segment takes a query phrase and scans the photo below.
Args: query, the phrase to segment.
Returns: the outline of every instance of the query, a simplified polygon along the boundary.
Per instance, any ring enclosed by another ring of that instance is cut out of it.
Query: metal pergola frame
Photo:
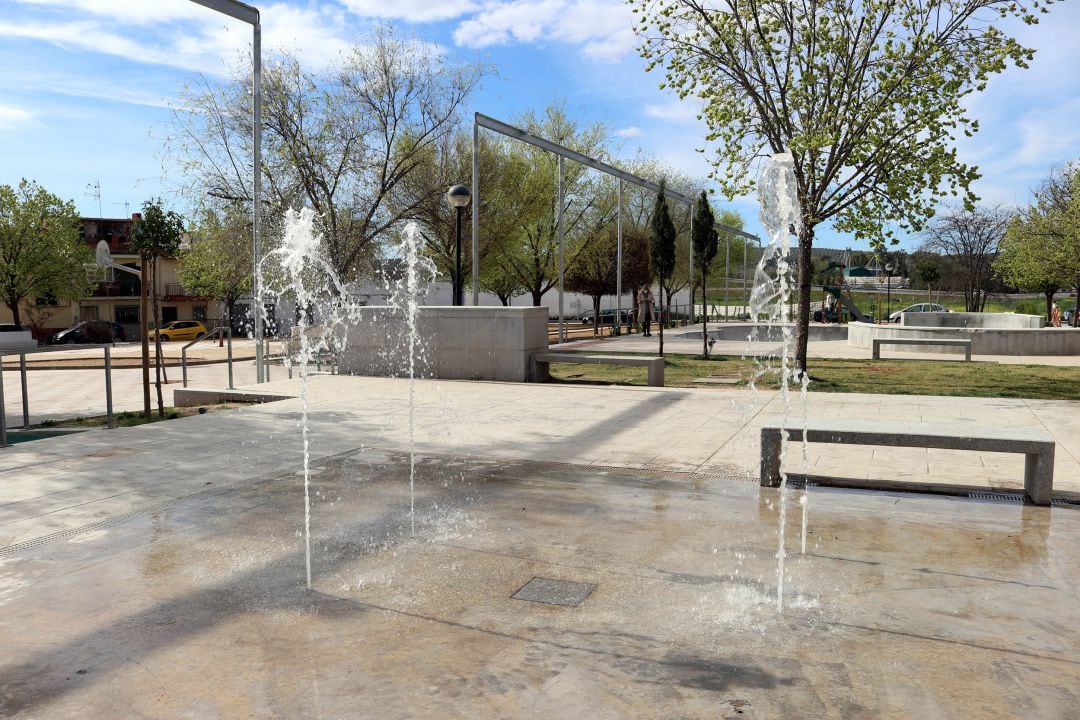
[[[259,9],[237,0],[190,0],[195,3],[251,25],[253,29],[253,73],[252,86],[253,152],[253,189],[252,206],[253,230],[253,314],[256,361],[256,382],[261,383],[265,381],[263,341],[260,262],[261,258],[260,235],[261,163],[261,109],[262,99],[261,80],[262,74],[261,51],[261,26]]]
[[[564,263],[563,259],[564,241],[563,213],[564,197],[564,159],[569,159],[618,179],[617,226],[617,273],[616,294],[617,316],[621,323],[622,279],[622,219],[623,181],[628,182],[658,193],[660,185],[601,161],[591,158],[559,144],[534,135],[476,111],[473,124],[472,193],[472,298],[474,307],[479,304],[479,127],[484,128],[555,154],[558,159],[558,206],[559,276],[558,286],[559,298],[559,343],[563,342],[565,337],[563,297]],[[745,280],[745,240],[760,242],[759,237],[735,228],[718,224],[717,231],[744,238],[744,276]],[[665,187],[665,195],[692,208],[696,199]],[[693,288],[693,246],[691,242],[690,265],[690,284]],[[691,236],[693,229],[693,213],[691,212],[690,226]],[[726,250],[730,260],[730,242]],[[725,304],[728,290],[725,286]]]

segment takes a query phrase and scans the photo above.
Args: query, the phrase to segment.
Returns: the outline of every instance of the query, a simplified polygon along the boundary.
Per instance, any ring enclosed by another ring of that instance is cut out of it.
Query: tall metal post
[[[22,399],[23,427],[24,430],[29,430],[30,426],[29,420],[28,399],[27,376],[27,371],[25,353],[20,353],[20,375]]]
[[[104,349],[104,362],[107,422],[108,429],[114,429],[113,399],[111,371],[111,353],[110,349],[107,345]]]
[[[689,270],[689,280],[688,284],[690,304],[689,313],[690,322],[694,322],[694,300],[695,296],[694,275],[694,254],[693,231],[693,223],[695,206],[691,204],[688,208],[690,213],[690,217]]]
[[[452,304],[455,306],[462,306],[464,293],[462,271],[461,236],[462,207],[455,207],[456,217],[456,253],[454,283],[453,294],[454,295]]]
[[[231,333],[231,327],[226,328],[227,336],[227,358],[228,380],[228,389],[234,389],[233,370],[232,338]]]
[[[729,321],[729,298],[730,276],[730,242],[731,236],[726,234],[725,239],[725,288],[724,292],[725,302],[725,321]]]
[[[264,381],[264,366],[265,360],[262,341],[263,335],[262,318],[264,311],[262,306],[261,289],[260,205],[261,197],[261,78],[262,74],[261,53],[261,25],[257,19],[253,26],[253,142],[254,146],[253,159],[253,216],[254,307],[256,362],[256,379],[258,384]]]
[[[743,260],[742,290],[740,296],[742,299],[747,293],[747,273],[748,251],[748,240],[744,235],[743,239],[744,243]],[[749,303],[746,299],[744,308],[744,312],[749,316],[748,307]]]
[[[5,447],[8,445],[7,440],[6,412],[4,396],[3,381],[3,370],[2,355],[0,355],[0,447]]]
[[[479,268],[478,245],[479,199],[480,192],[479,185],[479,164],[478,160],[479,152],[479,126],[474,115],[473,134],[472,182],[472,305],[479,306],[479,283],[478,278]]]
[[[617,284],[616,290],[617,304],[616,327],[621,335],[623,324],[623,318],[621,310],[622,294],[622,259],[623,250],[622,219],[623,183],[622,178],[618,178],[617,186],[618,190],[617,205]]]
[[[564,198],[564,164],[563,157],[558,155],[558,231],[558,307],[559,316],[558,335],[558,340],[561,344],[565,341],[564,312],[564,214],[563,210]]]

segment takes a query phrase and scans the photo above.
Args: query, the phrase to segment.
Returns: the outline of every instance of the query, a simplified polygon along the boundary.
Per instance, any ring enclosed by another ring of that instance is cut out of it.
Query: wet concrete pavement
[[[296,457],[288,455],[240,480],[206,472],[185,497],[25,541],[0,551],[0,637],[7,651],[0,669],[0,716],[19,718],[781,718],[1071,718],[1080,706],[1080,510],[892,493],[815,489],[809,494],[807,552],[800,553],[801,491],[788,491],[784,612],[777,612],[778,491],[719,474],[585,468],[542,458],[479,460],[435,452],[416,456],[415,499],[409,498],[410,457],[396,450],[364,448],[323,456],[313,464],[312,484],[313,592],[305,589],[303,490]],[[512,599],[517,590],[536,577],[592,585],[592,592],[576,608]],[[233,431],[255,423],[255,412],[234,417]],[[192,434],[204,417],[181,421]],[[260,455],[276,446],[260,441]]]
[[[756,486],[757,427],[779,407],[776,393],[453,382],[418,382],[410,431],[407,381],[322,375],[311,378],[313,592],[305,589],[300,399],[127,429],[95,431],[6,449],[0,471],[0,716],[18,718],[299,718],[526,717],[729,718],[828,717],[946,718],[1077,717],[1080,656],[1080,505],[1035,508],[1001,495],[978,499],[810,487],[806,554],[800,551],[803,491],[791,490],[786,512],[785,609],[777,612],[778,491]],[[1044,427],[1059,441],[1055,487],[1063,498],[1080,490],[1077,404],[1068,402],[811,394],[811,417],[889,418]],[[992,453],[944,453],[812,446],[808,462],[820,470],[881,483],[908,479],[1006,490],[1021,487],[1023,459]],[[511,596],[535,577],[596,586],[576,608],[516,599]],[[410,515],[408,448],[417,447],[415,517]],[[297,395],[300,383],[276,380],[265,388]]]

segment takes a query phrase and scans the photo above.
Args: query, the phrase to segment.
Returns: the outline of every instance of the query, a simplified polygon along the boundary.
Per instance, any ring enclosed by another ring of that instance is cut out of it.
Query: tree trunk
[[[1050,323],[1052,319],[1052,315],[1051,310],[1052,308],[1054,295],[1056,294],[1056,290],[1051,290],[1049,291],[1044,291],[1046,302],[1046,306],[1047,322]]]
[[[1080,277],[1077,278],[1077,287],[1076,300],[1074,304],[1074,310],[1072,320],[1072,326],[1080,328]]]
[[[662,281],[659,284],[660,288],[659,297],[657,298],[659,307],[659,321],[658,325],[659,329],[659,356],[664,357],[664,306],[663,302],[664,298],[664,285]]]
[[[707,330],[708,307],[707,306],[707,272],[705,267],[701,267],[702,283],[703,315],[702,325],[703,331],[703,354],[705,359],[709,360],[709,350]],[[693,303],[690,304],[693,308]]]
[[[533,306],[537,307],[541,306],[542,302],[542,292],[535,290],[530,290]]]
[[[157,281],[157,257],[151,259],[151,281],[150,286],[152,305],[152,315],[155,329],[159,332],[155,332],[155,380],[159,417],[164,417],[162,385],[163,358],[161,346],[159,312],[158,298],[156,293]]]
[[[6,302],[7,305],[11,311],[14,325],[19,329],[22,330],[20,312],[18,299],[14,302]]]
[[[600,334],[601,323],[600,316],[600,310],[601,296],[592,296],[594,313],[593,328],[594,336]]]
[[[689,283],[690,297],[690,304],[689,321],[692,325],[696,321],[695,312],[695,299],[696,287],[693,282],[692,276]]]
[[[796,320],[797,326],[796,353],[795,362],[800,374],[807,372],[807,352],[809,328],[809,321],[811,313],[812,245],[814,234],[813,226],[809,224],[805,215],[799,235],[798,311]]]

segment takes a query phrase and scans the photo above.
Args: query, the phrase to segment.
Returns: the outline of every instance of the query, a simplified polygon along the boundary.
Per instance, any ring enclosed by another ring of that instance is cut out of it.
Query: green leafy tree
[[[515,157],[511,161],[524,172],[514,195],[517,223],[508,233],[507,242],[499,245],[496,261],[530,295],[534,306],[540,306],[544,294],[558,285],[558,160],[553,154],[531,145],[514,142],[506,145],[506,151]],[[569,269],[586,240],[611,222],[615,214],[613,196],[604,189],[603,180],[588,172],[588,168],[567,160],[564,164],[564,266]],[[561,103],[553,103],[546,108],[541,117],[530,111],[517,120],[516,124],[530,134],[541,137],[591,157],[603,156],[606,147],[607,129],[601,124],[582,126],[569,116]],[[491,208],[485,212],[508,212],[505,207]]]
[[[1048,320],[1055,295],[1060,288],[1080,285],[1080,164],[1075,164],[1054,170],[1035,195],[1035,202],[1022,210],[1010,224],[1001,243],[994,267],[1007,282],[1022,289],[1041,292],[1045,295]],[[1073,313],[1080,308],[1080,293]]]
[[[80,242],[79,219],[73,202],[62,200],[34,182],[23,179],[18,186],[0,185],[0,297],[10,310],[15,324],[22,327],[22,311],[38,299],[74,300],[82,296],[90,287],[82,265],[93,262],[93,253]]]
[[[675,247],[676,229],[670,215],[666,195],[666,183],[661,180],[652,217],[650,223],[651,230],[650,241],[650,262],[652,271],[656,276],[662,293],[665,291],[675,269],[676,263]],[[660,316],[659,355],[664,356],[664,342],[665,308],[661,301]]]
[[[176,257],[184,229],[183,218],[172,210],[165,210],[160,199],[151,199],[143,203],[141,215],[133,224],[131,232],[131,244],[149,270],[149,286],[155,291],[151,293],[153,325],[160,328],[159,298],[156,289],[158,285],[158,260],[163,257]],[[161,346],[160,333],[155,333],[155,373],[159,416],[164,417],[164,409],[161,385],[164,361]]]
[[[696,203],[692,236],[695,261],[701,275],[702,298],[707,310],[707,278],[709,267],[717,254],[719,237],[715,228],[715,218],[705,191],[702,191]],[[709,351],[707,328],[708,312],[703,313],[703,355],[707,360]]]
[[[194,226],[188,234],[187,247],[179,252],[177,273],[179,281],[188,289],[198,294],[210,297],[222,303],[225,311],[225,327],[232,327],[236,300],[252,292],[253,280],[253,261],[251,227],[251,219],[246,207],[231,203],[222,209],[204,208],[197,214]]]
[[[937,254],[925,252],[917,252],[913,257],[915,268],[915,278],[928,289],[928,302],[933,302],[932,292],[934,283],[938,282],[942,279],[941,258]]]
[[[756,263],[754,257],[756,248],[751,248],[744,238],[724,231],[723,227],[744,230],[744,221],[740,214],[733,210],[723,210],[718,219],[718,241],[717,256],[713,266],[716,275],[721,271],[718,264],[722,257],[725,287],[729,285],[731,279],[737,276],[740,281],[740,304],[747,308],[749,294],[747,274],[752,273]],[[721,257],[720,250],[722,246],[724,251]],[[747,273],[742,272],[746,269]]]
[[[479,136],[478,170],[482,207],[480,217],[478,257],[480,269],[479,288],[499,296],[504,305],[526,291],[519,279],[509,272],[503,257],[519,226],[520,219],[531,212],[531,199],[519,193],[524,178],[531,170],[520,153],[510,152],[505,138],[486,133]],[[424,240],[424,252],[432,261],[441,277],[452,278],[456,262],[456,210],[448,205],[445,192],[454,184],[472,184],[472,133],[459,132],[426,149],[421,163],[402,181],[394,195],[394,209],[399,205],[408,209],[402,212],[403,219],[417,222]],[[472,202],[462,209],[462,268],[467,290],[472,272],[471,238]]]
[[[651,68],[665,67],[666,81],[682,98],[696,96],[710,131],[705,140],[716,141],[715,178],[728,197],[744,194],[753,184],[751,170],[762,153],[792,152],[801,214],[799,233],[799,307],[796,364],[805,371],[811,296],[810,258],[816,227],[826,221],[873,244],[884,244],[891,223],[911,230],[920,230],[943,196],[961,193],[970,207],[976,201],[969,188],[978,170],[958,161],[953,144],[958,133],[971,135],[979,126],[964,110],[965,98],[1010,64],[1025,67],[1034,54],[1001,29],[1000,19],[1012,16],[1034,24],[1041,0],[943,0],[927,3],[916,0],[830,0],[792,3],[787,0],[716,0],[629,0],[639,18],[640,50]]]
[[[598,334],[601,326],[600,307],[603,296],[615,294],[617,285],[617,235],[614,228],[609,227],[596,232],[592,237],[586,238],[585,244],[575,257],[575,261],[567,270],[565,277],[565,285],[567,290],[589,296],[592,300],[594,313],[593,324],[594,334]]]

